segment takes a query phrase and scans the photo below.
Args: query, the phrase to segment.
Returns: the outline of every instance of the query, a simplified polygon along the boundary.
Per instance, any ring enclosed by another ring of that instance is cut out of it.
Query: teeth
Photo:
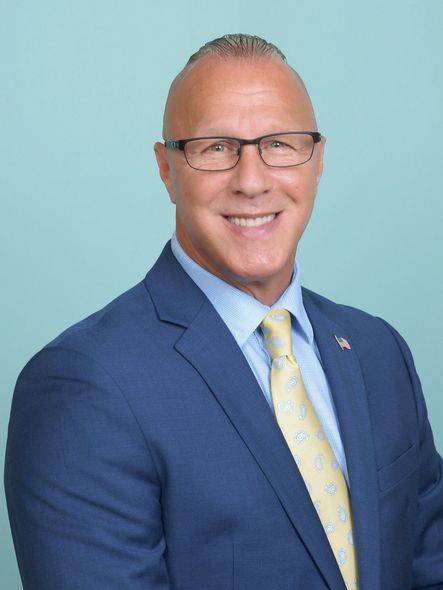
[[[272,221],[276,216],[276,214],[271,214],[267,216],[258,217],[254,218],[234,217],[227,217],[228,221],[238,226],[256,227],[263,225]]]

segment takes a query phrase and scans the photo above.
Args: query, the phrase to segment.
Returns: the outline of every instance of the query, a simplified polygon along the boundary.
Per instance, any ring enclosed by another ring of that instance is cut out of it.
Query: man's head
[[[166,148],[162,143],[156,143],[155,149],[161,177],[176,208],[176,228],[179,241],[190,256],[209,271],[226,281],[250,293],[264,303],[272,304],[289,284],[298,242],[309,220],[322,170],[323,139],[313,147],[312,157],[304,164],[287,167],[270,166],[269,162],[287,165],[287,160],[280,161],[282,150],[288,150],[283,141],[265,145],[242,145],[238,164],[227,170],[196,170],[190,166],[183,150]],[[164,140],[176,140],[203,137],[229,137],[252,139],[267,135],[298,131],[316,131],[316,123],[311,103],[301,79],[285,62],[283,54],[274,46],[259,38],[243,35],[230,35],[207,44],[194,54],[172,84],[166,106],[164,120]],[[216,142],[209,148],[213,152],[232,151],[231,144]]]

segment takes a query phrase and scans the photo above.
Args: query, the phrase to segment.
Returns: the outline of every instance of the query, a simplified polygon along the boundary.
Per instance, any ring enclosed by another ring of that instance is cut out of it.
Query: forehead
[[[182,74],[172,85],[165,112],[165,133],[170,137],[185,137],[201,135],[224,134],[242,135],[247,138],[275,131],[303,129],[312,129],[315,124],[311,103],[303,84],[295,72],[286,64],[276,58],[268,58],[249,60],[238,58],[225,59],[219,58],[203,58]]]

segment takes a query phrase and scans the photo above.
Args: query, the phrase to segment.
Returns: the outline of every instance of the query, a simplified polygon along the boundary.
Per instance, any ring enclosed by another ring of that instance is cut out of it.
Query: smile
[[[231,223],[238,226],[257,227],[269,223],[275,219],[277,213],[274,213],[266,216],[252,217],[238,217],[232,216],[226,218]]]

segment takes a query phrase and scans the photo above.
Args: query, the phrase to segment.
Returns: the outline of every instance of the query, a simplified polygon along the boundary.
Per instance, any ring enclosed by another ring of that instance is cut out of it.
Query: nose
[[[269,192],[272,186],[272,176],[268,168],[261,158],[259,154],[257,145],[242,145],[240,158],[236,166],[232,171],[231,182],[231,188],[234,193],[239,195],[241,194],[250,198]]]

